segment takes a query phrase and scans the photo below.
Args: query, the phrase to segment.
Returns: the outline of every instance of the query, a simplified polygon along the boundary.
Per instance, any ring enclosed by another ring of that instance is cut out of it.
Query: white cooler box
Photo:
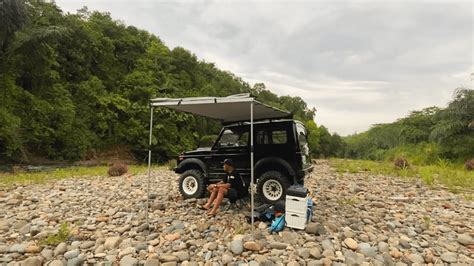
[[[285,218],[286,226],[291,228],[300,229],[305,229],[307,220],[307,217],[306,213],[304,214],[290,213],[292,212],[286,212],[285,214]]]
[[[305,229],[307,220],[307,188],[300,186],[292,186],[288,188],[286,197],[285,206],[285,216],[286,226],[297,229]]]

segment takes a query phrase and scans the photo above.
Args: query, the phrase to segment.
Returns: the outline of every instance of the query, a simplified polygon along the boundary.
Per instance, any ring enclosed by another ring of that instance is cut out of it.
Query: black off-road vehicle
[[[288,187],[295,183],[303,184],[305,176],[313,169],[309,155],[306,130],[301,122],[290,119],[254,122],[254,178],[257,184],[257,193],[262,201],[268,203],[273,203],[283,198]],[[229,158],[233,160],[237,168],[249,188],[250,182],[250,125],[245,121],[224,126],[213,146],[209,148],[201,148],[180,154],[178,158],[178,165],[174,172],[181,174],[179,181],[179,189],[184,198],[203,197],[208,184],[220,181],[225,174],[222,167],[224,159]]]

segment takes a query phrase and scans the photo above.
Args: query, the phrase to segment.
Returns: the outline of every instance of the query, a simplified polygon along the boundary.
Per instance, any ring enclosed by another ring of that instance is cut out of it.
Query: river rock
[[[233,254],[238,255],[240,255],[243,251],[243,245],[242,240],[236,239],[237,240],[233,240],[230,245],[230,248]]]

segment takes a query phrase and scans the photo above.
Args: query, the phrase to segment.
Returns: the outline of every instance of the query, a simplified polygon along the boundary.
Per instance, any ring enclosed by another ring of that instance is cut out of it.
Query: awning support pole
[[[150,114],[150,122],[149,137],[149,141],[148,160],[148,168],[147,187],[147,191],[146,210],[146,224],[149,229],[149,207],[150,191],[150,187],[151,167],[151,153],[152,137],[153,119],[153,115],[154,107],[151,107]]]
[[[250,184],[251,190],[251,224],[252,232],[254,229],[254,179],[254,144],[253,137],[254,133],[253,126],[253,104],[254,106],[253,99],[252,99],[250,103],[250,154],[251,174],[251,186]]]

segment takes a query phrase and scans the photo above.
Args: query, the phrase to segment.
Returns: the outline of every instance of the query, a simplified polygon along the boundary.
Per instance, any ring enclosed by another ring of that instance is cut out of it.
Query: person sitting
[[[234,163],[231,159],[224,160],[223,168],[226,175],[223,180],[215,184],[208,185],[208,190],[211,194],[206,204],[202,206],[204,209],[209,210],[212,204],[214,204],[213,208],[208,214],[212,216],[215,216],[224,197],[227,197],[231,203],[235,203],[237,200],[246,196],[248,192],[243,179],[237,171],[236,171]]]

